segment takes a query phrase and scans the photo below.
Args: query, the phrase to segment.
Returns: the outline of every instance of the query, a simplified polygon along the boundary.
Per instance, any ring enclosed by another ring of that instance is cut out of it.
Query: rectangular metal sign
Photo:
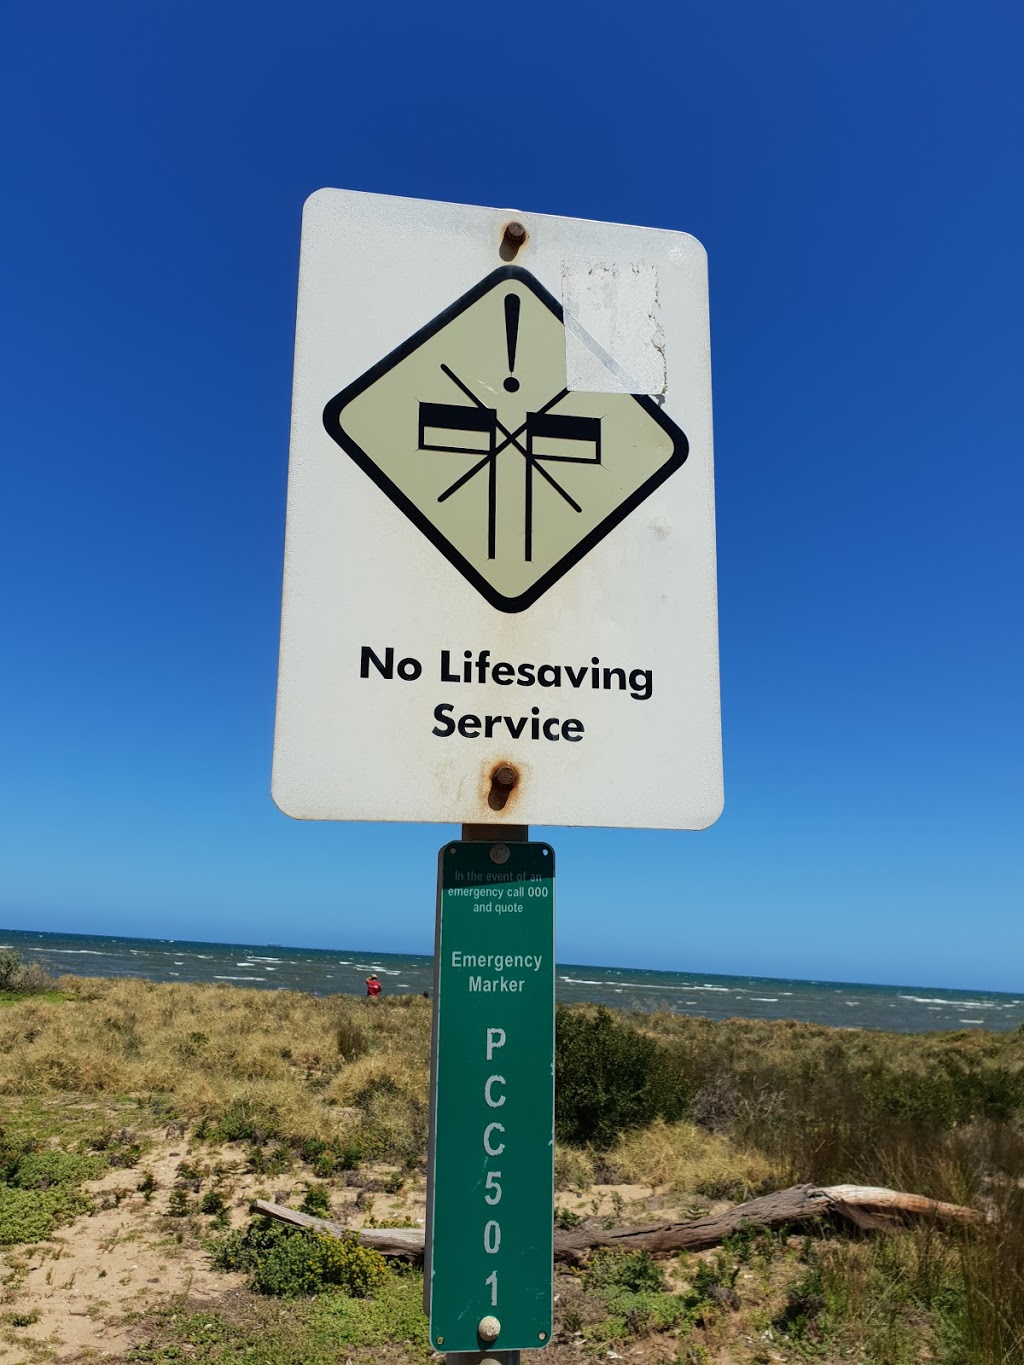
[[[327,189],[310,197],[303,216],[292,416],[287,535],[273,792],[280,809],[297,818],[704,828],[722,808],[707,260],[702,244],[685,233]],[[501,767],[515,775],[513,786],[495,789]]]
[[[554,851],[542,843],[496,844],[455,842],[440,850],[435,988],[425,1299],[432,1346],[444,1352],[541,1348],[550,1340],[552,1308],[554,1056]]]

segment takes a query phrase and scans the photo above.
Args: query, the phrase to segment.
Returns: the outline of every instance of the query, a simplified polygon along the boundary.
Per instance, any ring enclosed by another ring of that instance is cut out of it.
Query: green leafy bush
[[[671,1054],[657,1040],[616,1019],[608,1009],[582,1010],[559,1005],[556,1014],[556,1136],[560,1141],[577,1145],[589,1143],[599,1148],[610,1147],[621,1132],[651,1123],[655,1118],[678,1119],[685,1110],[686,1091],[680,1071],[672,1065]]]
[[[57,1186],[76,1185],[84,1180],[96,1178],[106,1167],[106,1162],[101,1158],[50,1150],[25,1153],[19,1157],[13,1169],[7,1177],[7,1183],[17,1188],[27,1190],[48,1190]]]
[[[309,1138],[298,1139],[294,1145],[298,1156],[313,1167],[314,1172],[318,1177],[325,1178],[339,1171],[358,1169],[363,1159],[363,1147],[357,1138],[344,1136],[328,1140]]]
[[[217,1269],[246,1271],[250,1276],[250,1286],[255,1292],[285,1297],[309,1296],[333,1289],[355,1298],[365,1298],[386,1281],[387,1269],[385,1259],[374,1249],[361,1246],[355,1234],[340,1239],[302,1230],[287,1228],[264,1217],[252,1219],[248,1228],[230,1235],[214,1249],[212,1260]]]
[[[39,1150],[36,1143],[13,1141],[0,1128],[0,1247],[47,1239],[57,1227],[68,1223],[92,1207],[89,1199],[76,1188],[81,1181],[98,1176],[107,1166],[102,1157],[78,1155],[57,1150]]]
[[[706,1298],[709,1290],[718,1288],[729,1290],[734,1288],[739,1273],[739,1263],[732,1261],[726,1250],[719,1250],[711,1259],[699,1262],[693,1277],[693,1288],[695,1293]]]
[[[299,1207],[302,1212],[315,1216],[328,1217],[330,1213],[330,1194],[327,1186],[316,1182],[306,1182],[304,1197]]]
[[[168,1203],[168,1214],[172,1217],[186,1217],[191,1213],[192,1204],[187,1191],[182,1187],[178,1186],[171,1190]]]
[[[663,1268],[648,1251],[625,1252],[612,1249],[599,1248],[594,1253],[587,1268],[586,1279],[590,1288],[617,1288],[636,1293],[660,1293],[666,1289]]]
[[[208,1140],[225,1142],[248,1141],[262,1145],[279,1135],[281,1130],[280,1120],[276,1108],[253,1101],[241,1100],[232,1103],[218,1120],[200,1126],[203,1131],[197,1131],[197,1137]]]
[[[76,1190],[65,1186],[59,1186],[46,1190],[24,1189],[0,1184],[0,1247],[45,1240],[58,1228],[91,1209],[90,1201]]]

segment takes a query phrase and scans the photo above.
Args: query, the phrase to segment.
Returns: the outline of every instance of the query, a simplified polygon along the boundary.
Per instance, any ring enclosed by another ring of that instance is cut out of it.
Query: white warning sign
[[[273,795],[281,810],[299,819],[704,828],[722,809],[707,262],[703,247],[688,234],[326,189],[313,195],[304,209],[296,338]]]

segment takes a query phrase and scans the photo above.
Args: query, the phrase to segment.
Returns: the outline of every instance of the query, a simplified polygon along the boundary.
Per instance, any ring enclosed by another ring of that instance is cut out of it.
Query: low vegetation
[[[0,1129],[0,1247],[41,1240],[50,1236],[55,1230],[91,1208],[90,1201],[80,1193],[79,1186],[86,1177],[97,1174],[103,1163],[97,1159],[56,1151],[35,1151],[10,1144]]]
[[[55,999],[60,998],[55,988],[55,981],[40,963],[26,964],[15,949],[7,947],[0,947],[0,1004],[12,1003],[22,997],[36,995],[45,995]]]
[[[665,1013],[628,1016],[593,1007],[559,1008],[557,1019],[557,1220],[562,1227],[652,1221],[662,1208],[684,1217],[796,1182],[882,1184],[980,1208],[990,1221],[952,1231],[929,1224],[865,1237],[823,1227],[814,1237],[748,1231],[713,1252],[655,1260],[645,1253],[595,1253],[582,1271],[559,1271],[556,1333],[548,1365],[611,1352],[654,1362],[857,1360],[889,1365],[939,1359],[953,1365],[1024,1365],[1024,1034],[973,1032],[904,1036],[785,1023],[701,1020]],[[103,1199],[132,1198],[171,1246],[195,1246],[204,1263],[246,1285],[214,1308],[185,1299],[162,1302],[137,1318],[129,1359],[278,1362],[428,1358],[418,1270],[386,1262],[352,1238],[336,1239],[247,1217],[224,1173],[229,1167],[310,1212],[328,1216],[343,1193],[372,1222],[373,1199],[422,1185],[426,1145],[430,1006],[418,996],[365,1002],[194,985],[64,979],[43,993],[25,993],[0,1012],[0,1240],[9,1253],[56,1236]],[[0,1269],[0,1339],[28,1339],[35,1310],[4,1290]],[[181,1132],[173,1175],[153,1176],[146,1151],[153,1132]]]

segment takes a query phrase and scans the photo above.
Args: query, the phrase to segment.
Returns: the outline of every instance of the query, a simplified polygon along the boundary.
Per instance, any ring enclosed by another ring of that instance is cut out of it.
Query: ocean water
[[[904,1032],[982,1028],[1006,1032],[1024,1023],[1024,997],[990,992],[953,990],[920,986],[888,986],[587,966],[562,963],[555,969],[559,1001],[587,1001],[627,1009],[665,1009],[706,1018],[793,1019],[841,1027],[864,1027]],[[432,988],[432,960],[429,956],[373,953],[360,950],[288,948],[276,945],[247,945],[0,930],[0,946],[14,946],[26,960],[38,960],[55,974],[146,978],[157,981],[202,982],[262,989],[294,989],[317,994],[365,994],[365,977],[373,970],[382,979],[385,995],[421,993]]]

